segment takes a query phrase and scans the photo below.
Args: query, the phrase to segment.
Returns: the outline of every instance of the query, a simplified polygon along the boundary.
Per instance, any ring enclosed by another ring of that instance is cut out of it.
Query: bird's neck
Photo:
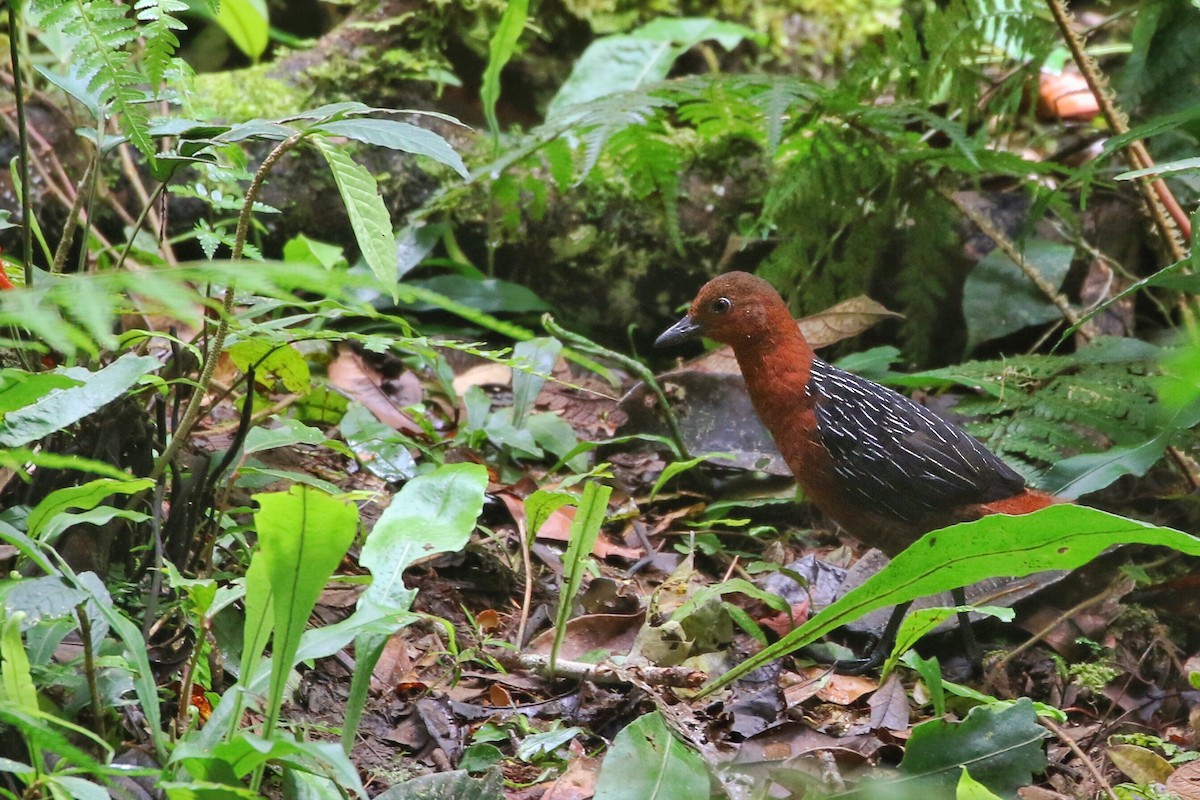
[[[794,320],[787,314],[770,327],[770,334],[734,344],[734,351],[756,410],[768,429],[776,438],[794,424],[796,411],[809,403],[806,389],[811,373],[814,351],[800,332]]]

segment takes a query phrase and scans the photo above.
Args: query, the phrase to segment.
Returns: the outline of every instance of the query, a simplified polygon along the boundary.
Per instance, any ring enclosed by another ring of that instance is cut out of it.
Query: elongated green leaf
[[[464,178],[469,178],[469,174],[461,157],[446,139],[434,132],[409,123],[391,120],[369,118],[364,120],[355,118],[323,123],[314,129],[338,136],[342,136],[373,145],[429,157],[452,168]]]
[[[9,412],[31,404],[55,389],[64,389],[80,385],[79,381],[58,373],[32,373],[16,369],[2,369],[0,373],[0,419]]]
[[[997,607],[965,607],[961,608],[933,607],[915,610],[906,614],[898,632],[891,652],[881,669],[882,676],[887,676],[905,654],[913,648],[920,639],[934,630],[946,620],[954,616],[960,611],[967,611],[992,617],[1008,622],[1014,618],[1015,613],[1011,608]]]
[[[289,492],[254,495],[259,508],[255,515],[260,548],[253,560],[264,560],[274,604],[274,624],[271,683],[265,728],[268,737],[274,729],[286,686],[286,678],[294,663],[294,657],[309,616],[325,584],[346,553],[356,533],[358,517],[356,506],[305,486],[293,486]]]
[[[1141,177],[1185,171],[1193,171],[1200,170],[1200,157],[1192,157],[1154,165],[1150,167],[1124,172],[1115,176],[1115,180],[1123,181],[1136,179]]]
[[[377,183],[369,171],[357,163],[341,148],[321,136],[310,139],[329,164],[348,214],[357,242],[370,269],[378,279],[382,289],[395,298],[398,270],[396,244],[389,213],[378,191]]]
[[[243,638],[241,658],[238,672],[240,682],[246,687],[257,672],[259,662],[270,640],[274,625],[274,599],[267,564],[264,559],[253,558],[245,574],[245,588]]]
[[[0,689],[3,693],[3,701],[12,704],[29,713],[37,713],[39,709],[36,689],[21,633],[21,624],[26,615],[20,612],[7,614],[0,632],[0,660],[2,664],[0,671]]]
[[[525,417],[532,408],[538,394],[553,369],[562,348],[562,343],[552,337],[542,337],[535,339],[516,343],[513,351],[514,359],[521,361],[527,366],[527,370],[514,369],[512,381],[513,395],[513,425],[518,428],[522,428]]]
[[[698,800],[710,796],[710,781],[701,757],[678,741],[663,720],[659,712],[655,711],[639,718],[618,733],[601,766],[595,789],[594,800]]]
[[[79,385],[51,391],[33,404],[7,414],[0,422],[0,447],[17,447],[36,440],[70,425],[120,397],[143,376],[162,367],[161,361],[152,356],[140,356],[128,353],[97,372],[92,372],[79,367],[61,368],[55,372],[77,381]]]
[[[366,700],[370,678],[388,635],[407,623],[402,614],[408,609],[417,591],[405,587],[402,578],[404,570],[418,559],[444,552],[457,552],[467,544],[481,510],[488,479],[486,467],[480,464],[461,463],[444,465],[432,472],[409,481],[393,499],[367,538],[360,556],[360,564],[371,571],[372,583],[360,599],[355,614],[341,624],[348,632],[356,632],[356,626],[383,616],[391,618],[390,631],[359,631],[355,639],[356,663],[343,729],[343,745],[348,753]]]
[[[108,623],[111,629],[121,641],[123,648],[123,656],[128,662],[140,708],[146,719],[146,725],[160,763],[167,763],[169,739],[162,727],[158,691],[155,679],[156,674],[149,664],[149,647],[139,627],[123,614],[109,598],[105,599],[95,594],[98,587],[80,579],[85,576],[76,576],[77,585],[93,594],[89,608],[93,603],[97,611]]]
[[[540,489],[527,496],[523,502],[525,516],[526,538],[531,545],[538,531],[555,510],[569,504],[575,504],[578,499],[576,495],[563,491],[553,491]]]
[[[592,42],[576,62],[570,74],[548,106],[547,118],[552,120],[561,117],[568,108],[618,92],[634,90],[665,79],[676,59],[694,45],[707,40],[715,40],[724,48],[731,49],[744,39],[755,35],[752,30],[740,25],[703,18],[659,18],[630,33],[604,37]]]
[[[1112,545],[1136,543],[1168,547],[1190,555],[1200,555],[1200,539],[1180,531],[1133,520],[1086,507],[1062,504],[1021,516],[994,515],[928,533],[897,556],[884,569],[772,645],[759,652],[701,689],[705,693],[727,684],[764,665],[877,608],[886,607],[1000,576],[1019,577],[1041,571],[1076,569]]]
[[[570,530],[567,550],[563,559],[563,580],[556,611],[555,632],[550,657],[550,672],[554,672],[558,653],[561,647],[574,601],[580,587],[585,569],[584,562],[592,553],[606,515],[608,500],[612,492],[612,488],[595,481],[590,481],[586,485]]]
[[[265,51],[269,40],[268,8],[265,0],[221,0],[217,22],[238,48],[253,61],[257,61]]]
[[[499,138],[499,127],[495,110],[500,94],[500,75],[503,69],[514,53],[520,37],[524,29],[528,10],[528,0],[509,0],[506,6],[497,29],[489,42],[489,59],[483,75],[481,94],[485,116],[494,139]]]
[[[49,523],[55,516],[70,510],[90,510],[95,508],[112,495],[131,495],[154,486],[154,482],[148,479],[133,479],[119,480],[108,478],[100,478],[81,485],[56,490],[48,495],[30,512],[27,523],[27,533],[32,538],[38,538]]]
[[[78,456],[59,454],[18,448],[16,449],[0,449],[0,466],[22,474],[27,466],[39,466],[51,469],[71,469],[121,480],[128,480],[130,476],[126,473],[107,463]]]
[[[365,791],[354,767],[337,746],[330,742],[299,741],[285,734],[278,734],[269,738],[260,737],[247,731],[240,731],[235,737],[218,745],[203,756],[190,755],[181,762],[195,774],[214,776],[213,767],[223,768],[227,766],[230,772],[240,780],[269,761],[280,763],[335,778],[343,788],[352,790],[357,796],[366,797]]]

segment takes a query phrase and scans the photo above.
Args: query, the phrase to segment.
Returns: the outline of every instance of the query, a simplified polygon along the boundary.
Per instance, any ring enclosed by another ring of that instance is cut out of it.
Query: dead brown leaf
[[[349,398],[359,402],[368,408],[377,419],[404,434],[419,435],[424,432],[401,408],[419,403],[424,395],[419,380],[413,372],[406,372],[394,379],[386,378],[351,348],[343,346],[329,366],[327,372],[330,383]]]
[[[1183,800],[1200,800],[1200,761],[1191,761],[1182,765],[1168,777],[1165,784],[1168,791],[1177,794]]]
[[[569,620],[559,657],[568,660],[576,660],[589,653],[603,649],[611,654],[627,654],[632,646],[645,618],[645,611],[640,611],[630,615],[602,614],[585,615]],[[554,629],[547,629],[534,638],[526,648],[526,652],[545,655],[549,653],[554,639]]]
[[[877,730],[882,728],[893,731],[904,731],[908,729],[910,721],[910,709],[908,699],[902,683],[894,672],[879,687],[868,702],[871,710],[871,728]]]
[[[879,683],[870,677],[831,674],[829,667],[815,665],[801,670],[797,674],[800,680],[784,687],[784,691],[788,706],[791,707],[813,696],[825,702],[841,705],[849,705],[869,693],[879,688]]]
[[[593,796],[600,766],[600,759],[580,755],[571,759],[565,772],[554,782],[546,793],[542,796],[542,800],[587,800]]]

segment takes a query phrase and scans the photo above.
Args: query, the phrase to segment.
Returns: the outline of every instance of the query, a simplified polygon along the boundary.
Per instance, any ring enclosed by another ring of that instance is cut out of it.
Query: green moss
[[[1113,680],[1120,674],[1120,670],[1109,664],[1101,662],[1074,664],[1069,671],[1070,676],[1083,688],[1089,690],[1095,694],[1099,694]]]
[[[260,65],[244,69],[196,75],[196,97],[202,97],[208,106],[202,116],[219,118],[231,123],[238,123],[257,118],[274,118],[298,112],[307,108],[310,97],[308,92],[269,75],[270,65]]]

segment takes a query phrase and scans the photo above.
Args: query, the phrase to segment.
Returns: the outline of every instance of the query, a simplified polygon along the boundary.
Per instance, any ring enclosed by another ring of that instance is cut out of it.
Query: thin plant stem
[[[86,603],[81,603],[75,607],[76,616],[79,622],[84,658],[85,675],[98,734],[103,739],[107,739],[105,712],[98,685],[95,657],[92,636],[91,622],[86,612]]]
[[[50,270],[52,274],[60,274],[63,268],[80,219],[85,192],[81,189],[91,184],[93,175],[98,166],[99,158],[99,153],[94,151],[91,158],[80,181],[81,190],[76,192],[75,197],[63,227],[63,231],[54,256],[54,260]],[[86,240],[82,246],[86,251]]]
[[[635,359],[597,344],[578,334],[567,330],[558,325],[551,315],[545,314],[542,319],[543,326],[554,336],[571,344],[581,351],[613,361],[633,373],[645,383],[655,396],[669,432],[670,437],[678,450],[677,456],[682,459],[690,458],[678,420],[671,409],[664,391],[651,370]]]
[[[200,416],[201,407],[216,368],[229,328],[229,319],[232,312],[236,288],[231,282],[225,289],[219,321],[209,346],[199,378],[180,422],[163,452],[156,461],[149,477],[156,481],[174,459]],[[254,203],[269,171],[282,156],[302,141],[305,133],[296,133],[276,146],[264,160],[255,174],[247,190],[239,216],[231,257],[232,261],[241,261]]]
[[[135,221],[127,241],[115,265],[115,270],[120,270],[130,254],[137,234],[150,214],[153,206],[166,188],[167,183],[159,183],[152,194],[148,198],[141,212]],[[165,240],[163,244],[167,248]]]
[[[1128,119],[1117,105],[1107,79],[1092,56],[1087,53],[1084,43],[1072,25],[1072,18],[1061,0],[1047,0],[1047,4],[1064,41],[1095,99],[1101,112],[1113,133],[1118,136],[1129,133]],[[1146,207],[1173,261],[1178,262],[1187,257],[1180,235],[1185,239],[1191,239],[1191,221],[1181,208],[1163,179],[1146,176],[1136,181]],[[1141,140],[1133,140],[1121,152],[1132,170],[1150,167],[1154,164]]]
[[[10,1],[8,5],[8,20],[10,47],[10,57],[12,65],[19,145],[19,167],[21,174],[21,205],[22,209],[24,277],[26,287],[33,287],[32,237],[29,162],[29,148],[25,108],[22,72],[20,62],[17,12],[14,3]]]

